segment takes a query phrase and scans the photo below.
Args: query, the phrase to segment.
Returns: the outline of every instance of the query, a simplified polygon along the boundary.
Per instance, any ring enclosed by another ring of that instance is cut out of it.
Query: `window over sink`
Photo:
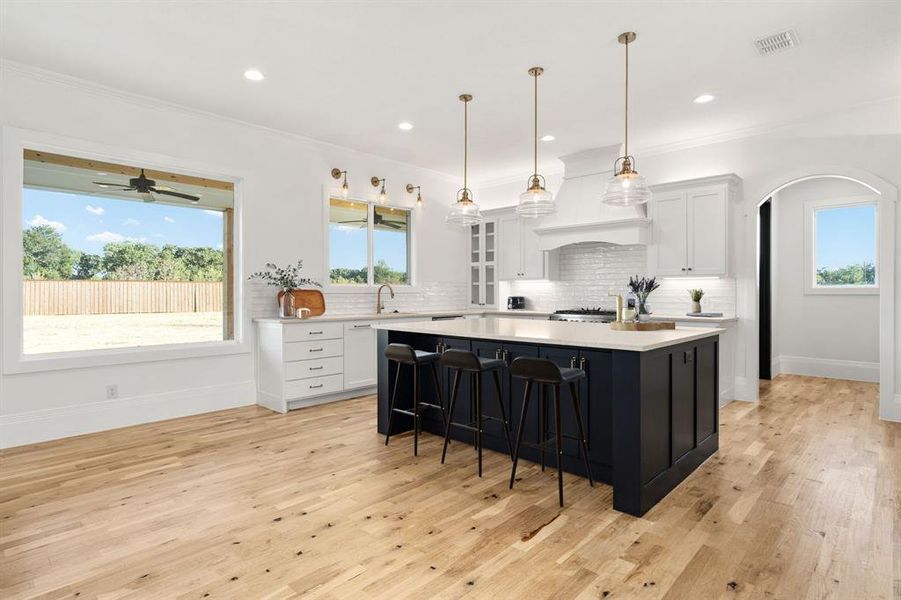
[[[410,251],[411,245],[411,213],[409,209],[370,203],[353,199],[329,198],[328,246],[329,284],[357,286],[386,284],[411,285]]]

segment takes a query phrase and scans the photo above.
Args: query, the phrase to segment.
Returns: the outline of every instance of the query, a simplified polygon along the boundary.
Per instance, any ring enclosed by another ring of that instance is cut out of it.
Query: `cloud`
[[[170,223],[174,223],[175,221],[175,219],[169,216],[164,216],[163,218],[165,222]]]
[[[137,226],[141,224],[142,223],[138,220],[133,218],[128,218],[123,221],[123,225],[128,226]]]
[[[126,237],[114,232],[105,231],[101,233],[98,233],[87,236],[86,240],[93,242],[100,242],[104,243],[119,242],[125,241]]]
[[[223,212],[222,211],[210,210],[203,210],[203,213],[213,217],[222,218],[223,214]]]
[[[27,223],[32,227],[43,226],[49,226],[54,230],[61,233],[67,229],[65,225],[62,222],[49,220],[41,215],[37,214]]]
[[[101,207],[97,207],[90,205],[86,205],[85,210],[90,213],[98,216],[103,215],[105,211],[105,209]]]
[[[153,237],[158,238],[164,238],[165,236],[164,234],[160,233],[155,233],[154,232]]]

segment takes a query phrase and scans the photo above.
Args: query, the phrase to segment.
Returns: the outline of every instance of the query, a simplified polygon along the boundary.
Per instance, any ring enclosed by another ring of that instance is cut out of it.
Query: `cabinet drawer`
[[[286,399],[290,399],[310,397],[343,391],[343,376],[339,374],[337,375],[326,376],[309,379],[303,379],[286,382],[285,389],[285,395]]]
[[[342,373],[343,358],[339,357],[289,362],[285,364],[285,381],[316,377],[320,377],[339,374]]]
[[[332,340],[327,340],[303,342],[284,343],[284,358],[285,362],[343,356],[343,339],[334,339]]]
[[[324,339],[339,339],[343,337],[343,327],[341,322],[326,322],[324,323],[315,323],[289,324],[283,325],[284,332],[283,337],[284,342],[295,342]]]

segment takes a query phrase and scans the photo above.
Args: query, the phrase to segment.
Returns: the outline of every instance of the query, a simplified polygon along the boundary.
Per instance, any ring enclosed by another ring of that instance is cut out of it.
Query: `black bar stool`
[[[510,490],[513,487],[528,407],[533,385],[537,383],[540,387],[539,424],[539,444],[526,443],[525,446],[539,449],[542,469],[544,471],[544,458],[545,446],[552,441],[555,442],[557,457],[559,504],[563,506],[562,438],[578,440],[590,486],[593,482],[580,410],[580,401],[576,382],[586,376],[584,370],[576,368],[561,368],[551,360],[534,358],[518,357],[512,363],[510,367],[511,376],[526,381],[522,411],[513,458],[513,462],[510,481]],[[561,423],[560,388],[562,384],[568,384],[570,391],[578,429],[578,437],[563,434]],[[546,412],[547,392],[551,385],[554,390],[554,407],[555,425],[554,440],[548,439]]]
[[[425,407],[439,409],[442,414],[442,419],[446,427],[448,420],[440,387],[437,365],[441,355],[436,352],[428,352],[417,350],[407,344],[391,343],[386,346],[384,353],[388,360],[398,363],[394,386],[390,404],[388,428],[385,443],[387,447],[390,437],[395,413],[401,413],[412,417],[414,421],[414,456],[418,455],[418,438],[421,427],[421,409]],[[411,366],[413,371],[413,406],[412,410],[396,408],[395,405],[401,378],[401,368],[404,364]],[[439,404],[420,402],[421,395],[420,368],[430,364],[432,376]]]
[[[512,446],[509,434],[509,424],[503,404],[503,398],[498,371],[507,366],[503,359],[482,358],[469,351],[450,349],[444,352],[441,357],[442,366],[455,370],[455,372],[441,461],[442,465],[445,461],[451,425],[475,432],[475,445],[478,452],[478,475],[482,478],[482,420],[493,420],[501,423],[508,448],[512,459]],[[458,394],[461,373],[469,373],[471,377],[474,415],[473,420],[468,423],[453,422],[453,414]],[[492,372],[497,400],[501,414],[500,418],[482,414],[481,393],[482,373]]]

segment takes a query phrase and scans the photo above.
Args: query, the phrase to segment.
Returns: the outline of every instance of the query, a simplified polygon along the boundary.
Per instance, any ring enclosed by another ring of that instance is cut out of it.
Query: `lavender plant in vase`
[[[635,276],[630,278],[628,288],[637,301],[638,307],[637,319],[640,321],[647,321],[650,317],[650,313],[647,303],[647,299],[650,294],[660,286],[655,277],[649,278]]]
[[[253,273],[249,278],[261,280],[272,286],[277,287],[283,292],[279,305],[279,318],[295,318],[295,312],[293,291],[299,289],[310,286],[321,287],[320,282],[300,276],[303,266],[303,261],[301,260],[295,264],[283,268],[271,263],[265,265],[267,270]]]

